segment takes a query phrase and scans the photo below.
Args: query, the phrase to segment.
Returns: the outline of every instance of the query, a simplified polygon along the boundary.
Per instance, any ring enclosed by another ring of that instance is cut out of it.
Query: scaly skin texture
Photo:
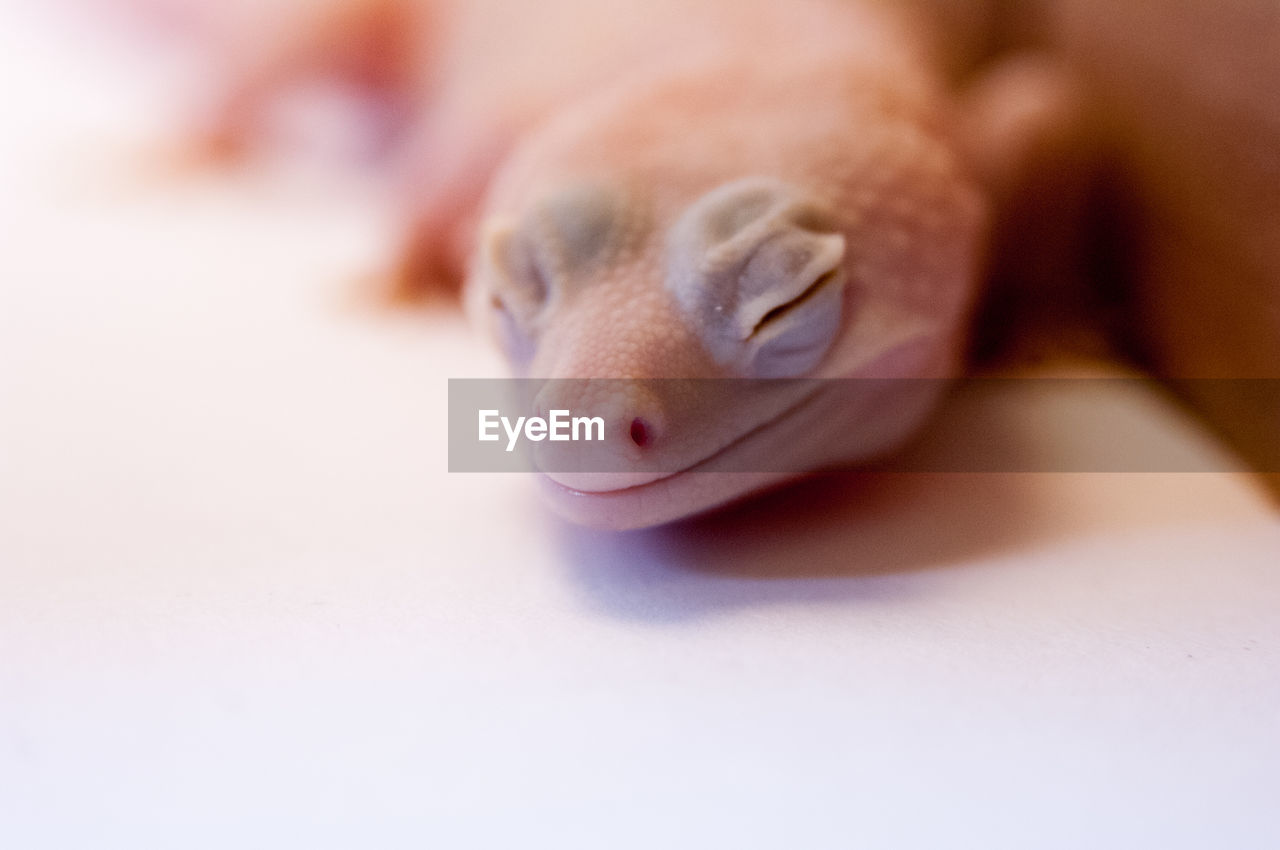
[[[760,3],[718,29],[619,77],[618,81],[563,109],[518,145],[499,173],[484,207],[480,251],[467,285],[473,312],[503,329],[513,364],[532,377],[634,379],[596,402],[618,410],[611,438],[626,446],[629,423],[642,422],[646,437],[634,473],[570,475],[551,471],[546,491],[557,509],[576,520],[615,527],[650,525],[705,510],[786,478],[788,474],[671,474],[729,450],[748,457],[787,458],[790,475],[825,464],[873,457],[909,434],[928,408],[913,397],[918,385],[876,385],[879,404],[858,403],[826,420],[798,397],[778,407],[748,408],[746,385],[704,384],[696,400],[646,378],[941,377],[956,371],[985,241],[986,196],[961,157],[943,86],[924,68],[917,47],[866,8],[850,4]],[[548,408],[583,409],[554,392],[541,403]],[[587,240],[573,233],[575,223],[600,222]],[[823,421],[838,425],[833,434],[821,433]]]
[[[642,422],[644,439],[628,447],[648,460],[632,474],[550,477],[547,492],[558,509],[576,520],[615,527],[639,527],[687,516],[776,483],[785,475],[654,475],[641,469],[683,469],[723,450],[782,455],[795,470],[872,457],[906,437],[927,412],[930,399],[881,397],[846,410],[839,429],[824,435],[812,404],[748,406],[734,390],[706,398],[662,397],[651,377],[945,377],[959,369],[993,221],[1064,221],[1021,242],[999,233],[1000,266],[1054,298],[1089,303],[1026,270],[1067,264],[1040,243],[1071,244],[1081,173],[1096,155],[1114,166],[1136,210],[1128,324],[1148,363],[1164,375],[1276,376],[1280,363],[1277,159],[1280,107],[1275,99],[1277,6],[1269,0],[1127,0],[1121,7],[1092,0],[595,0],[515,4],[500,0],[289,0],[284,5],[232,4],[209,18],[234,57],[210,137],[232,151],[251,135],[263,106],[287,81],[326,70],[355,77],[401,103],[406,120],[406,279],[418,287],[467,278],[467,299],[479,321],[498,332],[518,373],[539,377],[631,379],[608,400],[624,423]],[[1250,419],[1210,403],[1210,415],[1247,442]],[[1019,44],[1037,47],[1060,61],[1001,56]],[[1057,68],[1069,64],[1085,84],[1075,88]],[[624,444],[633,436],[625,427],[609,437]]]

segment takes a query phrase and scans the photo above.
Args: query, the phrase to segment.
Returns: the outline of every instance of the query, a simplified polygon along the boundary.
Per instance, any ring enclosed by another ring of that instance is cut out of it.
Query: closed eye
[[[533,335],[529,329],[516,318],[507,299],[498,294],[493,294],[490,299],[490,307],[493,311],[497,335],[502,347],[512,361],[517,364],[527,363],[533,356],[535,344]]]
[[[768,325],[794,311],[813,299],[820,292],[837,278],[838,269],[832,269],[818,279],[795,298],[768,311],[757,323],[750,333],[749,338],[754,338]]]
[[[507,264],[508,276],[505,281],[507,287],[523,308],[536,312],[549,300],[551,288],[550,278],[546,272],[542,258],[538,256],[534,247],[529,245],[523,240],[513,240],[509,250]]]

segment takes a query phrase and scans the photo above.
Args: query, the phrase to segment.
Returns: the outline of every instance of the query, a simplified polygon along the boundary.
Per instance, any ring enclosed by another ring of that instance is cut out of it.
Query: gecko
[[[287,0],[274,4],[188,5],[223,41],[228,62],[207,137],[226,152],[249,145],[266,109],[288,83],[319,74],[339,75],[393,100],[401,117],[406,231],[402,280],[417,288],[464,282],[468,311],[498,341],[517,375],[551,379],[609,379],[616,449],[633,467],[610,473],[543,473],[543,490],[554,510],[576,522],[622,529],[662,524],[722,506],[816,468],[874,458],[902,444],[927,418],[938,399],[905,377],[945,379],[960,373],[997,226],[1033,185],[1046,218],[1054,215],[1043,177],[1078,163],[1068,152],[1085,136],[1106,139],[1154,211],[1144,219],[1218,236],[1217,250],[1262,275],[1254,296],[1217,311],[1252,335],[1244,356],[1275,370],[1280,318],[1245,307],[1276,286],[1275,206],[1264,190],[1251,195],[1244,165],[1228,168],[1232,184],[1170,193],[1168,187],[1223,144],[1202,134],[1178,144],[1152,130],[1185,129],[1196,109],[1141,100],[1158,86],[1208,102],[1242,77],[1259,89],[1266,79],[1235,46],[1274,31],[1274,4],[1251,0],[1220,6],[1135,0],[1120,12],[1092,0],[787,0],[555,0],[531,5],[489,0]],[[1155,363],[1186,375],[1236,373],[1218,333],[1187,334],[1207,284],[1193,272],[1162,288],[1136,287],[1144,339]],[[761,400],[742,388],[807,378],[869,378],[867,396],[834,411],[797,390]],[[1229,139],[1266,185],[1274,184],[1274,92],[1257,91],[1262,108],[1244,110],[1265,125]],[[700,473],[708,459],[749,453],[783,459],[787,473]],[[1203,71],[1226,67],[1215,88],[1176,66],[1198,34],[1209,39]],[[1139,281],[1166,277],[1179,263],[1179,243],[1145,265]],[[1143,24],[1166,39],[1148,56],[1123,31]],[[701,381],[699,393],[663,393],[671,378]]]

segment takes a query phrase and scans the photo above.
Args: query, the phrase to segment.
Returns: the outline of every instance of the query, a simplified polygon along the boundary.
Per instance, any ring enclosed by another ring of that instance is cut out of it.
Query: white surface
[[[378,263],[383,221],[368,187],[219,177],[145,181],[126,164],[151,102],[101,63],[7,16],[0,19],[3,120],[0,277],[0,845],[7,848],[561,846],[1273,847],[1280,845],[1280,525],[1246,477],[1225,475],[837,476],[686,527],[625,536],[572,531],[550,519],[520,478],[447,475],[443,434],[446,378],[490,374],[494,362],[454,316],[385,316],[349,306],[350,281]],[[1151,426],[1210,452],[1171,412],[1155,410]]]

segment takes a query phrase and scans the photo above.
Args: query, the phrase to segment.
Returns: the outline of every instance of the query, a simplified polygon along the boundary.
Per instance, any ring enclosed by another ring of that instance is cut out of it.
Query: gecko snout
[[[574,440],[539,442],[534,449],[535,464],[538,469],[565,486],[584,491],[604,491],[637,486],[661,477],[669,471],[663,468],[666,420],[662,399],[646,382],[615,379],[573,379],[548,381],[538,394],[534,406],[535,414],[548,420],[558,410],[560,420],[572,423],[564,429],[575,436]]]

